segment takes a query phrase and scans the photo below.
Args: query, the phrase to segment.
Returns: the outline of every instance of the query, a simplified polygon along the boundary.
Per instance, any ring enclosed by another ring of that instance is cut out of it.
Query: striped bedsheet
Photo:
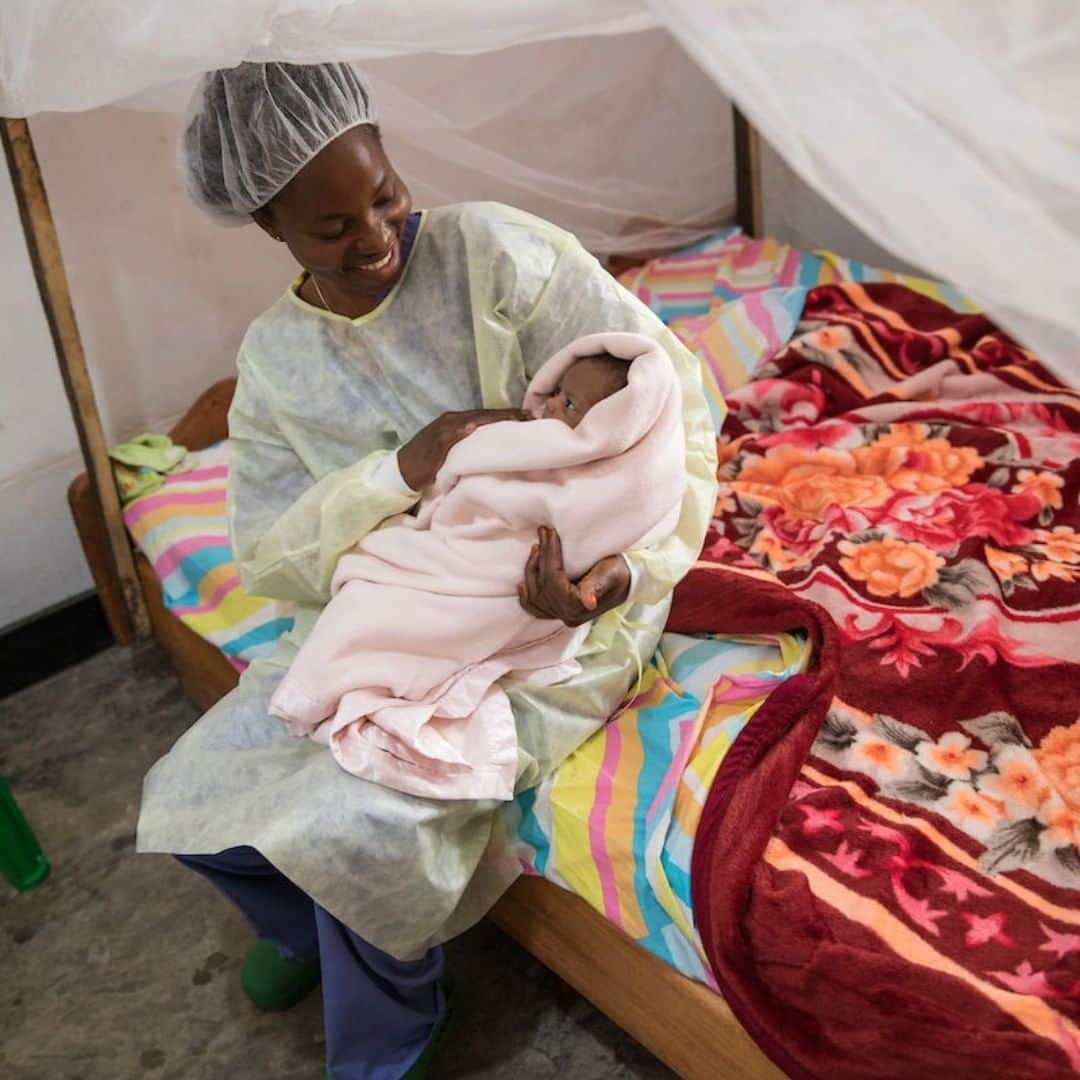
[[[272,652],[278,638],[292,626],[291,605],[249,596],[242,589],[229,542],[226,517],[227,445],[226,441],[189,455],[190,468],[166,476],[163,487],[130,503],[123,512],[127,529],[162,581],[164,606],[190,628],[219,647],[237,670],[243,670],[252,660]]]
[[[804,639],[796,635],[697,637],[665,633],[633,699],[608,725],[587,741],[547,780],[508,806],[507,821],[525,871],[545,877],[579,895],[641,945],[690,978],[715,986],[693,919],[690,888],[690,862],[696,830],[711,783],[735,738],[777,685],[806,666],[810,650]]]
[[[977,311],[973,302],[952,286],[931,280],[881,269],[827,251],[803,252],[772,238],[754,240],[733,227],[694,245],[621,274],[619,281],[655,311],[701,359],[706,392],[717,428],[723,416],[722,397],[746,383],[754,369],[777,352],[792,336],[809,288],[842,281],[901,283],[958,311]]]

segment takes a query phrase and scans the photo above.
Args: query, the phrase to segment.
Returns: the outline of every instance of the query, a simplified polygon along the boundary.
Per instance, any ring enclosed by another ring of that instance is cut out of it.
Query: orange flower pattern
[[[1055,579],[1070,583],[1076,580],[1080,571],[1060,563],[1049,560],[1037,560],[1031,564],[1032,577],[1038,582],[1046,582]]]
[[[1018,809],[1020,813],[1039,810],[1051,795],[1051,789],[1037,762],[1025,747],[1008,747],[997,754],[995,761],[996,772],[986,778],[981,785],[983,789],[1006,805]]]
[[[905,767],[905,757],[902,749],[885,738],[874,734],[863,734],[856,739],[853,756],[867,771],[874,775],[895,778],[900,776]]]
[[[743,433],[723,443],[724,468],[716,514],[736,535],[730,538],[767,569],[778,575],[802,574],[835,552],[827,563],[868,597],[877,600],[919,601],[938,610],[951,610],[973,598],[971,571],[960,571],[961,552],[970,541],[982,540],[980,547],[968,553],[990,568],[1003,599],[1017,601],[1051,582],[1069,586],[1080,580],[1080,532],[1047,519],[1048,508],[1062,505],[1062,478],[1052,471],[1003,467],[985,459],[976,446],[951,443],[949,425],[916,421],[865,427],[835,420],[814,428],[799,427],[753,439]],[[919,665],[918,653],[927,654],[924,635],[912,636],[893,620],[894,632],[904,639],[898,648],[882,648],[882,660],[904,674]],[[771,380],[754,401],[796,415],[812,391],[802,387],[788,393]]]
[[[1050,799],[1040,812],[1036,820],[1045,827],[1039,838],[1043,846],[1052,850],[1075,848],[1080,844],[1080,814],[1074,809],[1055,799]]]
[[[944,812],[968,831],[979,837],[987,836],[1005,816],[1005,809],[1002,803],[983,794],[970,785],[957,781],[949,785],[948,796],[943,808]]]
[[[789,551],[773,533],[766,529],[762,529],[755,538],[750,548],[750,553],[763,559],[772,571],[778,573],[794,569],[807,564],[809,560],[805,556]]]
[[[892,488],[903,491],[930,493],[964,485],[983,461],[974,447],[955,447],[944,438],[929,438],[927,425],[918,423],[894,425],[870,444],[852,451],[859,473],[883,477]]]
[[[1020,555],[1002,550],[989,544],[984,544],[984,550],[987,563],[1000,580],[1009,580],[1027,572],[1029,568],[1027,560]]]
[[[847,451],[822,448],[812,451],[785,444],[767,450],[765,456],[749,460],[732,486],[738,492],[764,503],[777,503],[791,516],[798,519],[820,520],[829,506],[876,506],[889,497],[889,488],[880,477],[859,476],[852,455]]]
[[[1051,785],[1065,803],[1076,810],[1080,810],[1080,719],[1069,726],[1053,728],[1033,752],[1033,757]]]
[[[815,745],[816,753],[844,769],[853,769],[874,779],[887,796],[927,803],[963,831],[988,845],[1000,834],[1007,839],[989,846],[983,864],[994,872],[1021,865],[1032,867],[1045,857],[1055,861],[1061,849],[1073,850],[1080,839],[1080,719],[1070,726],[1054,728],[1037,748],[1026,745],[1019,725],[1013,717],[997,712],[962,723],[962,728],[931,738],[920,730],[889,716],[873,715],[835,700]]]
[[[1063,505],[1062,492],[1064,481],[1062,477],[1052,472],[1021,469],[1018,473],[1018,481],[1011,490],[1018,493],[1029,493],[1035,495],[1044,507],[1055,509],[1061,509]]]
[[[920,743],[916,750],[916,756],[924,767],[953,779],[968,779],[972,772],[984,767],[987,760],[987,753],[971,748],[971,739],[959,732],[950,732],[941,737],[936,743],[928,741]]]
[[[1057,526],[1050,530],[1036,530],[1034,547],[1049,559],[1059,563],[1073,564],[1080,563],[1080,533],[1066,526]]]
[[[888,538],[860,543],[841,541],[837,548],[844,556],[840,561],[840,566],[852,579],[866,583],[867,591],[876,596],[910,598],[938,581],[938,571],[946,561],[919,542],[907,542]]]

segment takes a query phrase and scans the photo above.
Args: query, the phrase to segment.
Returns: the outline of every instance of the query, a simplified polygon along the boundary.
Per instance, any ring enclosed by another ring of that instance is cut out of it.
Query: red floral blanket
[[[817,665],[776,692],[736,742],[710,795],[694,851],[693,890],[699,929],[725,995],[750,1032],[790,1075],[842,1077],[1058,1077],[1080,1071],[1080,518],[1080,398],[984,317],[961,315],[899,286],[846,284],[813,289],[794,339],[754,381],[732,396],[722,444],[718,512],[701,563],[678,591],[670,626],[688,632],[804,627],[816,639]]]

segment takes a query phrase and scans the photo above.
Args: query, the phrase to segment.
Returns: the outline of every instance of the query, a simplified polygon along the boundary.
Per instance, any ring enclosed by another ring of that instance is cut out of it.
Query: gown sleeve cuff
[[[416,497],[418,493],[412,490],[404,480],[400,470],[397,453],[386,456],[379,464],[371,476],[372,485],[406,496]]]
[[[630,577],[630,582],[627,602],[634,600],[640,580],[640,571],[632,557],[627,553],[622,553],[621,557],[625,563],[628,569]]]

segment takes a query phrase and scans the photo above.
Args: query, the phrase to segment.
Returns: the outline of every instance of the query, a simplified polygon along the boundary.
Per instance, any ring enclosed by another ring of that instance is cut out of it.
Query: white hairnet
[[[195,203],[221,224],[244,224],[252,211],[267,204],[303,167],[331,141],[354,126],[376,123],[375,102],[368,82],[354,66],[343,63],[301,65],[274,63],[242,63],[238,67],[209,72],[201,79],[192,101],[179,148],[179,164],[188,190]]]

